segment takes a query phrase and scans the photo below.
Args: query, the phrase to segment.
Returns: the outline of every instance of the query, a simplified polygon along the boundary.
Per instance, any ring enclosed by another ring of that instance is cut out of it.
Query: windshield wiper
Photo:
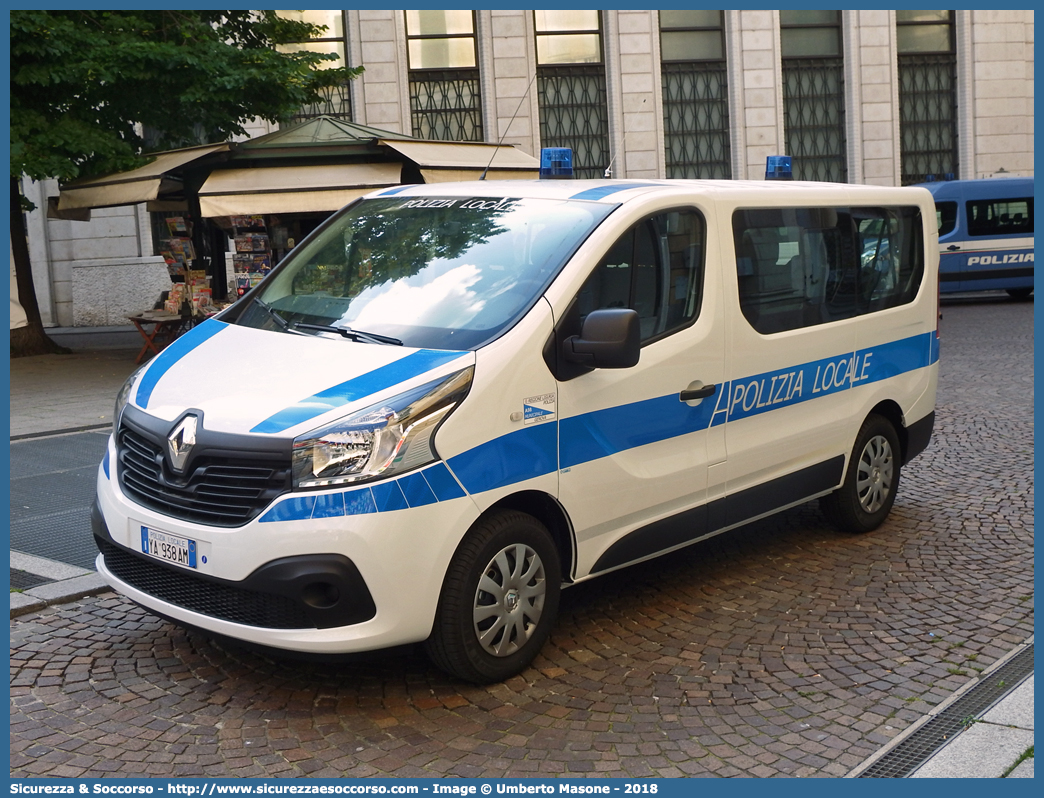
[[[293,322],[291,326],[295,329],[304,329],[335,333],[357,342],[367,342],[402,346],[404,342],[396,338],[358,330],[347,327],[338,327],[298,322]]]
[[[289,330],[290,324],[269,305],[256,296],[251,300],[268,313],[271,318],[284,330]]]

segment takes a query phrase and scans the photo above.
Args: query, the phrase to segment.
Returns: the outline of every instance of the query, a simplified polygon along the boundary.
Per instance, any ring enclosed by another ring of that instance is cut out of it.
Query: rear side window
[[[956,201],[943,201],[936,203],[936,214],[938,226],[938,235],[943,236],[953,231],[956,226],[958,205]]]
[[[969,236],[1016,235],[1033,235],[1033,197],[1026,198],[968,201],[966,205]]]
[[[702,281],[705,226],[702,216],[692,209],[664,212],[644,219],[624,233],[606,253],[585,283],[577,297],[577,308],[581,321],[593,310],[609,308],[631,308],[638,312],[643,342],[665,335],[692,322],[699,312]]]
[[[916,296],[923,274],[923,242],[921,214],[917,207],[863,208],[804,208],[736,210],[733,217],[740,305],[745,317],[758,333],[767,334],[832,322],[908,303]]]

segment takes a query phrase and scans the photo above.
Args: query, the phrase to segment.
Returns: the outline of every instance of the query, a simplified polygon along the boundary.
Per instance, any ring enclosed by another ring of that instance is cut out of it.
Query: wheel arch
[[[572,582],[573,566],[575,559],[575,541],[572,525],[566,512],[557,499],[541,491],[522,491],[502,498],[485,510],[480,519],[500,510],[508,509],[526,513],[534,517],[547,528],[559,553],[563,585]]]
[[[875,414],[883,417],[891,423],[900,443],[901,452],[900,463],[906,463],[909,446],[909,438],[907,429],[904,423],[904,415],[900,406],[893,400],[884,400],[879,402],[868,412],[862,423],[871,415]]]

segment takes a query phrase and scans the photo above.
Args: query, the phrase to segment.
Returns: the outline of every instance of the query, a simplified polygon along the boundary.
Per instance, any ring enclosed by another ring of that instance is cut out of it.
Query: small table
[[[138,330],[145,342],[143,347],[135,361],[138,365],[144,361],[150,353],[157,354],[166,346],[175,340],[182,331],[184,320],[180,315],[157,312],[128,317]],[[150,330],[146,330],[146,325],[152,325]]]

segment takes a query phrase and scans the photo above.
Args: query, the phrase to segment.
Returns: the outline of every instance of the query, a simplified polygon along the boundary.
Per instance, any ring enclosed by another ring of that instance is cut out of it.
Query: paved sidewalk
[[[972,713],[962,723],[963,727],[939,749],[909,774],[907,778],[1034,778],[1034,757],[1023,758],[1028,749],[1034,747],[1034,673],[1030,674],[997,701],[981,711]],[[1018,647],[987,669],[975,680],[953,694],[918,722],[912,725],[851,772],[849,778],[858,777],[907,744],[932,720],[941,716],[959,700],[983,688],[989,688],[997,672],[1012,661],[1017,654],[1033,645],[1033,637],[1022,646]]]
[[[71,354],[14,358],[10,360],[11,439],[80,429],[103,427],[111,422],[115,397],[128,376],[137,368],[136,350],[75,351]],[[48,605],[64,603],[85,596],[103,592],[109,588],[95,571],[11,550],[11,570],[36,577],[41,584],[10,595],[11,617],[34,611]]]

